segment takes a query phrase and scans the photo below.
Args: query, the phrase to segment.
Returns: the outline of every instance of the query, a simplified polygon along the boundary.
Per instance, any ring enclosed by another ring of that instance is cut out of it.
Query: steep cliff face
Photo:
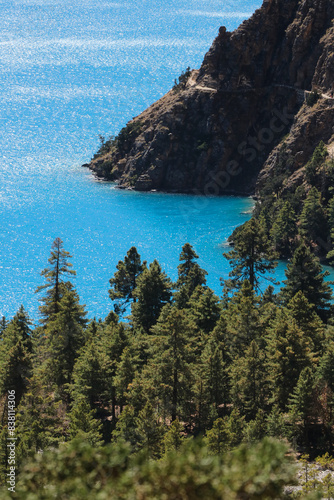
[[[253,193],[259,173],[266,161],[265,172],[274,164],[273,158],[267,161],[270,154],[295,124],[295,118],[303,120],[300,109],[304,99],[304,91],[316,87],[322,92],[330,92],[334,81],[334,29],[332,22],[334,15],[334,2],[329,0],[265,0],[261,8],[231,34],[221,27],[199,70],[193,70],[186,83],[172,90],[128,124],[104,153],[88,165],[98,176],[117,181],[121,187],[130,187],[140,190],[152,189],[183,192],[226,193]],[[332,120],[332,114],[321,109],[323,120]],[[304,127],[301,137],[308,142]]]

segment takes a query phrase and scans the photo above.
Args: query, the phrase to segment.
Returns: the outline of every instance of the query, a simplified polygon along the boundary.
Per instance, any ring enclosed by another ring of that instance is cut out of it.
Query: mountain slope
[[[199,70],[193,70],[187,79],[169,92],[128,124],[114,141],[109,141],[88,165],[98,176],[118,182],[120,187],[130,187],[140,190],[159,190],[183,192],[200,192],[216,194],[229,193],[254,194],[259,173],[271,153],[289,131],[295,120],[304,100],[304,91],[309,91],[316,87],[322,92],[330,92],[334,76],[333,26],[334,4],[331,0],[266,0],[253,16],[231,34],[221,27]],[[310,140],[304,128],[303,137],[312,151],[319,134],[315,133]],[[325,113],[328,123],[326,135],[328,139],[332,121],[332,112]]]

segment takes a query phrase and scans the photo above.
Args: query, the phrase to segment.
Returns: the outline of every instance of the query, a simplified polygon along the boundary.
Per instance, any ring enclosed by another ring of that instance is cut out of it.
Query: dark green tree
[[[58,304],[58,312],[53,315],[52,320],[50,320],[45,331],[46,340],[47,362],[49,376],[59,387],[71,383],[73,368],[76,360],[86,341],[85,328],[87,321],[85,317],[87,313],[79,302],[79,298],[76,291],[72,290],[65,293]]]
[[[327,218],[325,210],[321,200],[321,194],[316,187],[312,187],[309,192],[305,201],[304,202],[302,211],[300,217],[299,233],[305,238],[307,242],[315,242],[320,239],[327,242],[328,235]]]
[[[27,387],[29,379],[32,373],[32,368],[33,364],[32,355],[33,344],[31,335],[32,333],[31,327],[32,323],[27,313],[21,305],[19,310],[3,332],[3,338],[0,344],[0,394],[4,394],[9,390],[15,390],[16,400],[16,404],[18,405]]]
[[[296,216],[295,212],[289,201],[286,201],[280,209],[278,213],[275,217],[273,224],[270,231],[270,237],[273,243],[275,250],[282,256],[286,256],[291,253],[291,249],[292,243],[297,233]]]
[[[83,399],[75,402],[69,414],[70,423],[69,428],[70,438],[75,440],[79,438],[97,447],[103,445],[102,434],[102,423],[95,418],[95,410],[91,410],[89,403]]]
[[[300,290],[311,305],[312,305],[316,313],[322,318],[327,317],[330,309],[332,294],[330,286],[330,282],[326,282],[325,279],[329,274],[327,271],[323,272],[318,258],[312,254],[309,248],[303,242],[294,252],[292,260],[288,264],[285,273],[287,278],[283,283],[285,285],[281,292],[282,297],[285,303],[288,303]]]
[[[231,396],[235,408],[239,408],[242,414],[249,418],[254,419],[260,409],[263,410],[268,406],[268,375],[266,369],[265,358],[265,354],[264,350],[260,349],[255,340],[252,341],[245,351],[242,356],[236,358],[232,364],[230,369],[231,379]]]
[[[178,310],[170,306],[152,330],[155,335],[152,353],[152,360],[149,365],[158,397],[165,415],[169,415],[173,421],[185,415],[185,407],[190,399],[191,373],[189,362],[190,354],[188,345],[192,329],[184,310]]]
[[[166,273],[162,271],[158,262],[154,260],[149,267],[145,269],[137,281],[137,286],[132,295],[138,300],[132,303],[132,315],[135,327],[142,327],[144,331],[149,332],[150,328],[156,323],[159,317],[161,310],[166,303],[170,302],[171,294],[172,284]]]
[[[141,263],[140,255],[138,253],[136,247],[131,247],[127,253],[123,261],[119,261],[117,265],[117,270],[113,277],[109,281],[111,286],[109,293],[110,299],[117,302],[114,305],[114,309],[117,314],[124,314],[127,306],[130,302],[136,302],[136,297],[132,294],[137,285],[138,278],[146,267],[146,262]]]
[[[272,282],[276,282],[273,278],[266,276],[266,273],[271,272],[275,269],[277,263],[275,259],[276,255],[272,250],[268,237],[264,221],[262,218],[256,219],[254,217],[235,230],[233,234],[233,250],[223,255],[231,262],[232,270],[230,273],[232,284],[237,287],[240,287],[244,280],[248,280],[253,290],[258,291],[260,288],[260,278],[263,277]]]
[[[180,449],[186,438],[185,433],[184,426],[180,423],[178,419],[172,422],[163,438],[163,446],[166,453],[171,451]]]
[[[266,363],[266,367],[271,396],[271,402],[277,404],[281,410],[285,410],[288,404],[289,398],[298,380],[301,371],[306,367],[314,365],[316,359],[312,350],[313,345],[305,334],[298,326],[296,321],[286,309],[282,308],[278,312],[269,329],[266,336],[267,349]]]
[[[177,291],[175,295],[175,299],[176,303],[179,308],[187,307],[187,304],[192,294],[197,287],[205,285],[207,272],[201,268],[197,262],[198,256],[190,244],[186,243],[183,247],[179,259],[181,262],[178,267],[178,279],[176,283]]]
[[[72,257],[69,252],[65,251],[63,247],[63,242],[60,238],[56,238],[53,243],[51,249],[51,254],[48,260],[49,266],[41,271],[41,275],[46,278],[46,284],[38,287],[36,291],[37,292],[47,289],[46,296],[39,300],[44,303],[39,307],[42,318],[42,323],[46,324],[59,311],[59,304],[62,297],[72,286],[66,279],[69,276],[75,276],[76,272],[71,269],[72,265],[68,259]]]

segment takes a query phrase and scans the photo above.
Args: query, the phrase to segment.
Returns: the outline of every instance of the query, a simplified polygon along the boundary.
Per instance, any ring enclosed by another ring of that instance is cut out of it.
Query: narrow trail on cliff
[[[307,90],[292,86],[280,84],[274,84],[268,87],[262,87],[264,88],[277,87],[284,88],[288,88],[295,91],[300,94],[300,100],[304,100],[306,95],[312,94],[312,91]],[[252,91],[259,90],[259,88],[251,87],[247,88],[232,90],[223,90],[220,92],[233,93],[246,93]],[[190,87],[191,87],[204,92],[212,92],[217,93],[218,91],[217,89],[209,87],[192,84],[191,82]],[[334,97],[328,94],[322,93],[321,92],[320,97],[327,100],[333,100]]]

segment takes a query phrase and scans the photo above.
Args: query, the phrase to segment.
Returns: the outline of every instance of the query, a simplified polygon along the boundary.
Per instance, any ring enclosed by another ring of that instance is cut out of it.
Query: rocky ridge
[[[334,1],[327,0],[265,0],[262,6],[234,32],[227,32],[223,26],[205,57],[200,69],[192,71],[188,80],[177,89],[173,89],[128,124],[106,151],[92,160],[88,166],[97,176],[117,182],[121,187],[147,191],[153,189],[174,192],[199,192],[207,194],[255,194],[265,176],[271,175],[283,138],[295,160],[291,175],[295,177],[321,139],[329,146],[334,140],[334,101],[322,97],[314,107],[303,105],[305,91],[317,90],[330,96],[334,82]]]

